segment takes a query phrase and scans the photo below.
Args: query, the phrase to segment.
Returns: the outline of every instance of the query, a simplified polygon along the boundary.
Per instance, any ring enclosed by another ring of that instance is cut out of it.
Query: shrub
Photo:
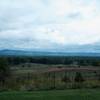
[[[76,72],[75,80],[73,81],[78,82],[84,82],[84,79],[81,73],[80,72]]]

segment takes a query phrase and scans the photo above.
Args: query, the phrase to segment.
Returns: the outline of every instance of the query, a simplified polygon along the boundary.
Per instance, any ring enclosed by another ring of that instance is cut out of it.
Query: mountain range
[[[50,51],[52,52],[48,51],[32,51],[18,50],[10,50],[6,49],[4,50],[0,50],[0,56],[98,56],[99,58],[100,54],[99,52],[58,52],[60,51],[56,52]]]
[[[15,48],[9,49],[0,49],[0,55],[3,56],[8,56],[6,55],[11,56],[16,56],[14,55],[19,56],[100,56],[100,43],[96,43],[92,44],[78,45],[74,45],[60,46],[62,45],[58,46],[54,46],[56,47],[54,48],[49,49],[51,48],[39,49],[35,50],[37,49],[29,49],[31,50],[23,49],[13,49]]]

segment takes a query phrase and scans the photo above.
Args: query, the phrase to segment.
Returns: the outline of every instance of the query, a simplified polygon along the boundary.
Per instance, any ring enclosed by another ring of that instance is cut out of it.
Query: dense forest
[[[7,61],[8,65],[17,65],[23,63],[31,63],[46,64],[59,64],[70,65],[74,64],[72,65],[76,64],[82,66],[80,65],[85,66],[100,66],[100,57],[77,57],[79,56],[70,57],[66,56],[68,57],[63,56],[65,57],[61,56],[63,57],[59,56],[61,57],[57,56],[38,56],[34,57],[36,56],[31,57],[25,56],[4,56],[2,57],[1,55],[0,59],[5,59]]]

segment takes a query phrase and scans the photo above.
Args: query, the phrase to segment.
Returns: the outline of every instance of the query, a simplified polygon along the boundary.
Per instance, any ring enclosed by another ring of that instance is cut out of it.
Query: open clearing
[[[26,92],[1,92],[0,95],[0,100],[100,100],[100,89],[77,89],[73,90],[69,89],[71,90],[58,90],[46,91],[42,91]]]

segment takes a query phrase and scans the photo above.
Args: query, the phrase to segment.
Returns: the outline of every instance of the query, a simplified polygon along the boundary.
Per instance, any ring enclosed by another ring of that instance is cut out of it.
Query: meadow
[[[0,95],[0,100],[100,100],[100,89],[73,89],[75,90],[71,89],[69,90],[57,90],[47,91],[43,91],[27,92],[1,92]]]
[[[55,90],[66,89],[71,89],[88,88],[100,88],[100,68],[99,66],[100,62],[100,58],[85,57],[25,57],[19,56],[15,57],[11,56],[0,57],[0,91],[27,91],[46,90],[52,90],[57,89]]]

